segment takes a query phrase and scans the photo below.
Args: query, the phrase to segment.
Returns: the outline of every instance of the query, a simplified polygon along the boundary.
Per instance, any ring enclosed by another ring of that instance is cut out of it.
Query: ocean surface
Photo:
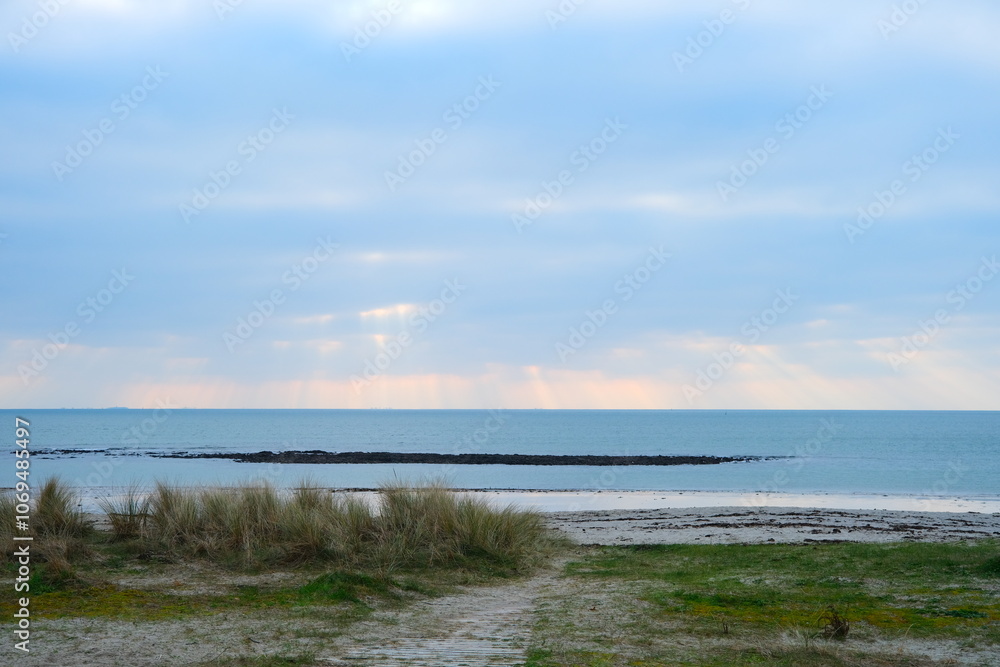
[[[103,488],[160,480],[181,484],[219,484],[263,478],[278,486],[291,486],[304,479],[336,488],[373,488],[386,481],[441,479],[455,488],[607,491],[689,491],[770,494],[885,494],[935,498],[1000,499],[1000,412],[836,411],[592,411],[500,410],[102,410],[1,410],[0,433],[8,469],[1,486],[13,486],[15,415],[31,421],[32,482],[56,475],[75,486]],[[177,452],[253,452],[267,450],[381,451],[400,452],[647,455],[775,456],[775,460],[707,465],[602,467],[577,466],[252,464],[227,460],[156,458],[149,454]]]

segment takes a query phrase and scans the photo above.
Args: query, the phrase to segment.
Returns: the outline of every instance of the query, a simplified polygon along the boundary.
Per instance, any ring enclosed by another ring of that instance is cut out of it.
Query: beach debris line
[[[467,453],[459,454],[380,452],[331,452],[320,450],[305,451],[283,451],[192,453],[179,452],[171,453],[151,453],[154,457],[194,459],[229,459],[239,462],[262,463],[280,463],[371,464],[434,464],[445,463],[467,465],[492,465],[605,466],[641,466],[706,465],[739,462],[752,462],[786,457],[742,456],[628,455],[555,455],[533,454],[479,454]]]

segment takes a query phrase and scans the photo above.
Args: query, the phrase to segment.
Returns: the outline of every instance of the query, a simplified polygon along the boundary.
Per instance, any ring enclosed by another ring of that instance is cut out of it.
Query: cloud
[[[233,2],[221,18],[210,2],[68,2],[22,47],[0,52],[4,80],[0,202],[0,309],[0,399],[33,406],[144,405],[167,393],[198,407],[688,407],[683,388],[736,342],[747,349],[698,401],[697,407],[987,407],[994,401],[1000,283],[985,285],[929,344],[897,371],[885,359],[976,270],[983,254],[999,252],[995,120],[998,9],[988,2],[928,3],[885,38],[877,23],[892,13],[892,3],[695,2],[408,2],[349,60],[342,48],[385,2]],[[133,284],[75,337],[27,387],[18,372],[123,266],[137,275]],[[414,340],[382,376],[358,393],[349,378],[406,330]],[[619,310],[564,364],[554,347],[612,297]],[[615,286],[639,266],[651,246],[671,252],[668,265],[626,301]],[[110,106],[138,84],[149,66],[161,66],[170,76],[123,119]],[[418,333],[410,319],[438,297],[446,279],[469,285],[459,300]],[[906,165],[949,126],[962,137],[914,181]],[[777,290],[793,290],[801,299],[754,341],[743,332],[772,305]],[[51,164],[88,140],[105,117],[115,121],[72,173],[56,179]],[[277,291],[285,298],[233,351],[223,339]],[[308,257],[320,237],[341,245],[294,289],[285,276]],[[628,127],[594,159],[578,160],[611,118]],[[37,9],[34,1],[0,7],[0,23],[16,33]],[[266,128],[276,108],[294,116],[262,149],[240,150]],[[484,76],[501,84],[454,122],[447,114],[474,95]],[[833,95],[789,131],[780,124],[801,111],[819,86]],[[220,191],[186,223],[178,206],[214,186]],[[844,232],[874,203],[885,209],[856,237]],[[539,213],[520,233],[510,218],[533,202]],[[674,55],[701,39],[701,52],[680,72]],[[402,160],[414,171],[395,189],[385,182]],[[556,196],[547,190],[564,169],[573,177]],[[214,181],[232,160],[240,169],[223,187]],[[889,205],[881,202],[896,179],[906,186]],[[737,13],[722,31],[715,22],[725,8]],[[759,158],[771,138],[781,146]]]

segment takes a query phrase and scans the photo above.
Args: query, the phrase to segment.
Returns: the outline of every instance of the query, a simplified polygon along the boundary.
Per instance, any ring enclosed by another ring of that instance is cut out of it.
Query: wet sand
[[[973,539],[1000,538],[1000,514],[895,511],[889,510],[848,510],[784,507],[712,507],[632,510],[613,510],[546,513],[545,518],[549,526],[582,544],[619,545],[642,544],[746,544],[840,542],[892,542],[901,541],[944,542]]]

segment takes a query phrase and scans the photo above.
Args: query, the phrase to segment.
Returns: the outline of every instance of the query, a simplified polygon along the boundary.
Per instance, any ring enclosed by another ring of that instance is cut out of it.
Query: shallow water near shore
[[[375,488],[386,481],[439,479],[455,488],[581,491],[595,496],[617,491],[685,491],[669,502],[684,503],[692,491],[730,495],[711,502],[741,505],[745,498],[806,497],[811,506],[824,506],[832,496],[838,504],[878,502],[871,507],[927,508],[929,502],[955,511],[960,503],[1000,501],[1000,412],[738,411],[359,410],[184,410],[170,406],[157,410],[0,410],[11,425],[16,415],[31,420],[32,475],[36,483],[56,474],[76,487],[107,488],[161,480],[184,485],[214,485],[262,479],[282,488],[306,479],[330,488]],[[416,464],[291,464],[154,458],[162,453],[264,452],[297,450],[582,455],[756,456],[784,458],[697,466],[543,466]],[[13,450],[13,428],[0,431],[6,449]],[[553,495],[543,505],[561,504]],[[56,449],[76,450],[69,453],[44,453]]]

